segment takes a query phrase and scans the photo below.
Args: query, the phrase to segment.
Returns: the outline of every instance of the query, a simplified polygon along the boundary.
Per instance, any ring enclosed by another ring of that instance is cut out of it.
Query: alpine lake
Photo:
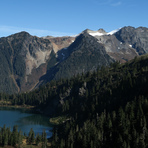
[[[47,133],[47,138],[50,138],[52,135],[52,131],[51,133],[52,127],[52,126],[49,121],[49,119],[48,117],[43,115],[44,114],[38,114],[30,113],[27,109],[17,108],[4,107],[0,107],[0,127],[3,127],[5,125],[6,127],[10,127],[12,131],[13,130],[13,126],[17,125],[19,131],[21,130],[23,134],[25,134],[24,133],[28,135],[31,128],[32,128],[36,136],[39,132],[40,136],[45,129],[46,135]]]

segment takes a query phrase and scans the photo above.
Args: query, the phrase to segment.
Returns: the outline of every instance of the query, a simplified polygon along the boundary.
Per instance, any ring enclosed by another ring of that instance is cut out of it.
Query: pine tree
[[[33,129],[31,127],[28,138],[27,140],[29,144],[33,144],[34,140],[35,140],[34,136],[35,136]]]
[[[8,133],[5,131],[3,139],[3,145],[5,145],[3,146],[8,145]]]
[[[47,136],[45,130],[43,130],[42,135],[42,147],[45,148],[47,147]]]
[[[22,133],[23,132],[19,131],[18,136],[18,147],[20,148],[22,143],[23,137],[22,138]]]
[[[18,142],[18,127],[16,126],[13,127],[12,138],[11,136],[12,140],[12,145],[15,146]]]
[[[38,146],[41,141],[41,136],[38,134],[37,133],[35,141],[37,146]]]

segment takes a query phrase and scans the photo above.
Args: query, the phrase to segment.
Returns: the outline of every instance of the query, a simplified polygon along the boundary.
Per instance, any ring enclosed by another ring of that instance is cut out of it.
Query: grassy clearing
[[[50,118],[50,123],[56,125],[62,124],[63,123],[71,119],[66,116],[57,116],[59,117]]]

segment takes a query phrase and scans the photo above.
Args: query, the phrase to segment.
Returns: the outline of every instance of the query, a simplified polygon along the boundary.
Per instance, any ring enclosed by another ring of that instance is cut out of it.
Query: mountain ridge
[[[25,31],[18,33],[5,37],[0,38],[0,66],[1,70],[0,87],[0,92],[13,93],[24,92],[33,90],[35,88],[52,80],[57,80],[61,78],[69,78],[73,76],[81,73],[85,73],[89,71],[95,70],[104,66],[110,65],[112,62],[119,61],[123,63],[132,59],[137,56],[139,56],[148,53],[148,28],[144,27],[140,27],[136,28],[129,26],[112,31],[108,33],[102,29],[95,31],[87,29],[75,37],[66,36],[62,37],[40,37],[33,36],[26,32]]]

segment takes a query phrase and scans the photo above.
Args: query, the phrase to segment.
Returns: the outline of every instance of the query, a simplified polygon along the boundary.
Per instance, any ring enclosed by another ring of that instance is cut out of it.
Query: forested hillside
[[[145,55],[135,59],[127,63],[123,64],[116,62],[107,67],[103,67],[93,72],[89,72],[85,74],[78,75],[70,79],[62,79],[59,81],[53,81],[35,91],[18,95],[7,96],[1,93],[1,100],[8,100],[15,104],[21,105],[25,104],[30,105],[34,105],[39,111],[50,115],[51,116],[63,117],[63,119],[57,127],[56,125],[53,131],[52,147],[69,148],[81,147],[88,148],[117,148],[121,147],[126,148],[137,148],[141,147],[144,148],[148,146],[148,113],[147,115],[148,107],[148,55]]]
[[[84,84],[86,81],[86,92],[84,97],[80,97],[80,94],[78,94],[71,99],[66,101],[64,107],[63,105],[63,110],[66,115],[69,114],[69,121],[61,125],[54,130],[53,143],[52,142],[53,147],[75,147],[79,148],[83,147],[88,148],[101,148],[113,148],[111,147],[117,148],[121,147],[126,148],[137,148],[141,147],[143,148],[148,146],[148,113],[147,115],[148,107],[148,94],[147,90],[148,86],[148,61],[147,57],[141,57],[141,59],[135,58],[132,62],[121,65],[118,63],[113,64],[110,68],[101,68],[103,70],[92,73],[93,74],[88,73],[86,77],[79,77],[79,82],[84,82],[78,84]],[[84,88],[84,85],[80,87],[80,88]]]

